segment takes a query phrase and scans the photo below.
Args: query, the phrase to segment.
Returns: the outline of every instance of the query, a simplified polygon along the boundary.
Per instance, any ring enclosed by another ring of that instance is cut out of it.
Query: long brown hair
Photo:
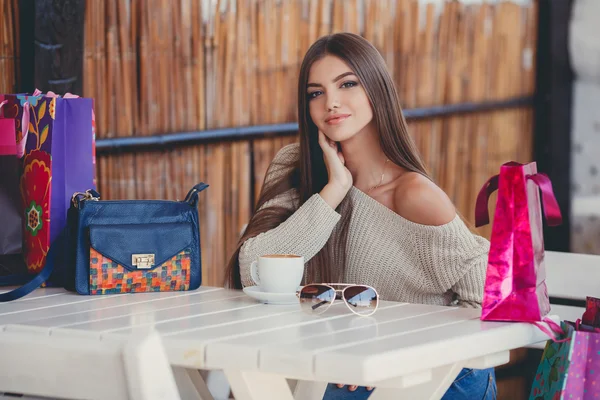
[[[389,160],[409,171],[416,172],[429,177],[416,147],[408,132],[406,122],[401,109],[399,97],[384,60],[374,46],[361,36],[350,33],[337,33],[319,38],[307,51],[300,69],[298,85],[298,112],[300,139],[300,158],[292,165],[271,165],[270,170],[283,168],[287,171],[275,182],[265,182],[256,206],[256,210],[240,240],[228,266],[227,277],[227,286],[238,289],[242,287],[239,268],[239,251],[245,241],[278,226],[291,215],[292,211],[283,207],[271,207],[261,208],[266,202],[292,188],[298,190],[300,206],[313,195],[321,191],[327,182],[328,178],[322,151],[318,143],[318,130],[310,116],[306,91],[310,69],[313,63],[327,55],[335,56],[345,62],[358,78],[367,95],[373,110],[373,116],[379,135],[382,149]],[[334,247],[330,239],[319,253],[308,262],[306,281],[314,281],[316,277],[325,282],[333,282],[332,269],[334,262]],[[349,213],[344,213],[340,222],[343,236],[335,247],[344,249],[345,245]],[[337,251],[335,259],[335,265],[344,265],[344,251]]]

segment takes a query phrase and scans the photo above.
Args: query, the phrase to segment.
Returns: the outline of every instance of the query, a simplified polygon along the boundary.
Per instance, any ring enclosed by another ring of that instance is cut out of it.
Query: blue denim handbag
[[[191,189],[183,201],[149,200],[124,200],[102,201],[99,194],[93,190],[74,194],[67,215],[67,227],[51,246],[44,269],[29,282],[17,289],[0,295],[0,302],[19,298],[33,291],[52,276],[52,282],[58,282],[67,289],[84,295],[192,290],[197,289],[201,283],[201,254],[197,205],[199,193],[207,188],[208,184],[200,183]]]

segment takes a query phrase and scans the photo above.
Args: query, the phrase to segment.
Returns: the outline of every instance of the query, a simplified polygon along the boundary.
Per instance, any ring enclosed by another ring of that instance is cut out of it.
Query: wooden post
[[[535,159],[538,165],[538,171],[547,173],[552,182],[554,191],[563,216],[563,224],[557,227],[544,227],[545,249],[557,251],[570,251],[570,213],[571,181],[570,177],[571,149],[571,120],[573,75],[569,63],[568,47],[569,25],[573,0],[539,0],[538,37],[536,76],[536,92],[534,133]]]
[[[18,4],[19,8],[19,70],[19,82],[17,91],[22,92],[27,92],[31,93],[35,89],[34,78],[35,53],[34,44],[34,30],[33,25],[35,21],[35,0],[19,0]]]
[[[21,31],[29,29],[34,31],[35,38],[34,49],[34,87],[44,92],[51,90],[59,94],[70,92],[75,94],[82,95],[83,83],[83,55],[84,33],[85,0],[38,0],[34,1],[22,0],[22,3],[35,3],[35,8],[22,9],[24,14],[33,15],[35,17],[22,22]],[[29,68],[22,61],[21,65],[25,68]],[[22,80],[26,82],[26,77]]]

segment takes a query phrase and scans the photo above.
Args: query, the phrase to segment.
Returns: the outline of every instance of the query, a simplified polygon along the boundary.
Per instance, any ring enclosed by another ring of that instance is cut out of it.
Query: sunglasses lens
[[[358,285],[349,287],[344,290],[343,295],[344,299],[354,312],[360,315],[370,315],[374,313],[378,304],[378,296],[375,290],[368,286],[362,286]]]
[[[302,288],[299,294],[299,299],[301,307],[304,311],[314,314],[320,314],[327,310],[334,300],[336,295],[335,291],[330,287],[323,285],[307,285]]]

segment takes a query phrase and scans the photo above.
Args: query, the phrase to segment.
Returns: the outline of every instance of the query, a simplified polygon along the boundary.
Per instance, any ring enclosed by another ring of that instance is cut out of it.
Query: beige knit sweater
[[[337,251],[346,251],[346,267],[334,266],[344,283],[354,283],[370,285],[377,290],[382,300],[439,305],[457,304],[463,306],[480,307],[485,279],[489,241],[471,233],[458,215],[449,223],[439,226],[428,226],[412,222],[404,218],[353,186],[336,211],[327,204],[318,193],[309,198],[302,206],[298,206],[298,196],[295,188],[265,203],[264,208],[275,204],[295,211],[288,219],[275,228],[247,240],[242,246],[239,257],[241,279],[244,286],[254,285],[250,275],[250,264],[259,256],[265,254],[295,254],[303,256],[307,263],[331,239],[334,245],[341,232],[337,225],[343,213],[351,212],[346,247]],[[282,148],[275,158],[274,163],[289,162],[299,159],[299,145],[293,144]],[[283,169],[269,168],[265,185],[285,173]]]

